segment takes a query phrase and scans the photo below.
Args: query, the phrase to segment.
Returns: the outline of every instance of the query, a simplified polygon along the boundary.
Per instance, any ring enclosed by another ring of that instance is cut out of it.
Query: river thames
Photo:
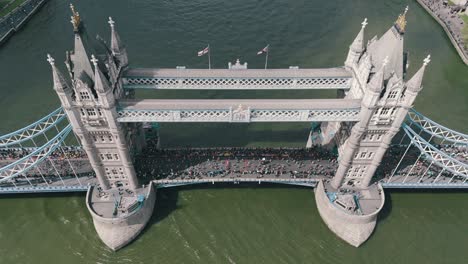
[[[252,185],[244,186],[225,185],[218,188],[196,187],[159,190],[155,212],[143,234],[134,243],[115,253],[106,248],[96,234],[82,194],[30,196],[22,195],[0,197],[0,263],[298,263],[465,263],[468,258],[466,247],[468,243],[468,192],[405,192],[387,191],[387,202],[372,237],[359,248],[354,248],[337,238],[323,223],[316,208],[312,189]],[[264,57],[255,55],[257,51],[270,43],[269,67],[278,68],[296,65],[303,68],[343,66],[349,46],[360,29],[360,23],[366,16],[369,21],[365,38],[384,34],[408,3],[409,9],[405,48],[410,54],[410,76],[418,69],[424,57],[430,53],[432,58],[424,79],[424,88],[414,105],[416,109],[437,122],[464,133],[468,133],[468,68],[461,61],[441,27],[414,1],[390,0],[385,1],[363,0],[310,1],[296,0],[217,0],[167,1],[155,0],[101,1],[83,0],[74,3],[92,36],[99,34],[108,40],[110,33],[106,17],[112,16],[122,40],[126,44],[131,67],[172,67],[184,65],[190,68],[207,68],[207,57],[196,57],[196,52],[209,43],[212,49],[212,67],[227,68],[227,62],[238,58],[249,63],[249,68],[263,68]],[[73,48],[73,36],[68,1],[49,0],[25,27],[0,48],[0,102],[2,113],[0,133],[5,133],[29,124],[59,106],[59,101],[52,87],[52,76],[46,58],[47,52],[55,57],[57,63],[65,60],[65,51]],[[203,146],[305,146],[309,124],[162,124],[161,129],[162,145],[166,147]],[[159,98],[303,98],[332,97],[335,93],[310,91],[233,91],[229,92],[211,91],[145,91],[136,96]]]

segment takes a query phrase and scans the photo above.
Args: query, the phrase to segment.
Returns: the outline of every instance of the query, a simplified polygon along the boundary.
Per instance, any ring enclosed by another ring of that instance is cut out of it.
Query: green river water
[[[292,263],[468,263],[468,194],[464,192],[403,192],[387,191],[387,202],[372,238],[359,248],[353,248],[333,235],[318,216],[312,189],[271,186],[228,186],[218,188],[196,187],[159,190],[153,219],[138,240],[115,254],[102,244],[96,234],[82,194],[32,196],[26,195],[0,197],[0,263]],[[265,60],[255,52],[270,43],[269,67],[276,68],[298,65],[302,67],[330,67],[342,65],[349,46],[360,28],[360,23],[366,16],[369,21],[366,34],[367,38],[384,33],[408,3],[410,7],[405,45],[410,54],[410,75],[414,73],[429,52],[433,59],[425,74],[424,88],[416,102],[416,109],[448,127],[468,133],[468,68],[461,61],[441,28],[415,1],[391,0],[337,0],[333,1],[303,0],[194,0],[190,1],[158,0],[99,1],[81,0],[75,4],[92,35],[110,36],[106,18],[111,15],[128,50],[131,67],[173,67],[183,65],[192,68],[208,67],[206,57],[198,58],[195,53],[207,44],[212,45],[212,67],[227,67],[227,62],[238,58],[249,63],[249,68],[262,68]],[[72,50],[73,38],[68,1],[50,0],[29,22],[25,27],[0,48],[0,108],[2,113],[0,134],[25,126],[59,106],[59,102],[53,89],[50,68],[45,59],[49,52],[60,62],[65,58],[65,50]],[[163,146],[305,146],[309,124],[257,124],[253,125],[211,124],[161,125]],[[144,91],[137,96],[165,98],[297,98],[330,97],[334,93],[304,91],[284,92],[246,91],[240,92],[154,92]]]

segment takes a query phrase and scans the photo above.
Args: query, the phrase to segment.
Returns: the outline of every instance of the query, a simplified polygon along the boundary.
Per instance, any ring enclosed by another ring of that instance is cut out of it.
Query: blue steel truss
[[[454,174],[459,176],[468,177],[468,165],[461,162],[442,151],[438,149],[419,135],[407,125],[402,125],[405,132],[411,140],[412,144],[417,147],[426,158],[433,162],[440,167]]]
[[[31,139],[46,132],[53,127],[66,118],[66,116],[61,106],[46,116],[31,124],[25,127],[18,130],[2,136],[0,136],[0,148],[6,147],[21,143]]]
[[[408,112],[408,119],[410,122],[410,124],[414,124],[426,132],[433,136],[443,139],[443,140],[453,142],[459,144],[468,144],[468,135],[452,130],[435,122],[413,109]]]
[[[0,183],[7,181],[17,176],[25,173],[34,167],[45,159],[60,146],[67,136],[72,129],[70,124],[63,128],[57,135],[42,146],[37,148],[32,152],[23,158],[19,159],[12,163],[0,168]]]

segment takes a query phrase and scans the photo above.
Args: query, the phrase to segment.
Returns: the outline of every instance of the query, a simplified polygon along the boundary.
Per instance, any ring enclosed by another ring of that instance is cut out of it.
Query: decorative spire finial
[[[80,16],[78,12],[77,13],[73,5],[74,4],[70,4],[70,8],[72,12],[71,21],[72,24],[74,29],[74,32],[78,32],[80,23]]]
[[[423,65],[426,66],[428,65],[431,60],[430,59],[431,56],[429,54],[424,60],[424,61]]]
[[[96,69],[98,61],[98,60],[94,55],[93,53],[91,56],[91,61],[94,65]]]
[[[113,28],[114,28],[115,21],[112,20],[112,17],[109,17],[109,21],[108,22],[112,29]]]
[[[47,54],[47,61],[51,64],[49,65],[54,66],[55,62],[55,61],[51,56],[50,54]]]
[[[389,60],[388,61],[388,56],[386,56],[383,61],[382,66],[383,67],[384,67],[388,64]]]
[[[367,26],[368,22],[367,23],[367,19],[366,17],[362,23],[361,22],[362,28],[363,29]]]
[[[404,34],[407,22],[406,19],[406,15],[409,9],[408,5],[405,9],[404,13],[399,15],[398,19],[396,20],[395,25],[400,34]]]

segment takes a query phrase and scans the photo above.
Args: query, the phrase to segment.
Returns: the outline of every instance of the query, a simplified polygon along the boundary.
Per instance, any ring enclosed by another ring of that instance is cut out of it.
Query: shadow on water
[[[186,146],[195,147],[207,147],[246,146],[254,142],[258,145],[262,145],[262,143],[282,143],[286,141],[293,144],[297,144],[305,146],[309,131],[309,126],[302,126],[291,129],[284,130],[277,126],[266,124],[262,124],[262,130],[253,129],[261,126],[255,126],[243,124],[165,124],[161,131],[161,141],[162,147],[167,148]],[[185,132],[190,130],[190,134]]]
[[[183,191],[196,189],[199,190],[222,189],[263,189],[267,188],[288,189],[294,188],[295,189],[312,189],[311,187],[303,186],[289,185],[269,183],[264,183],[260,184],[254,183],[242,183],[238,184],[226,183],[219,183],[215,184],[202,184],[181,186],[164,188],[157,188],[155,206],[153,212],[153,214],[148,223],[138,237],[142,236],[154,225],[163,220],[175,211],[184,208],[178,203],[179,199],[179,192]]]
[[[414,194],[419,193],[442,194],[451,194],[468,193],[468,189],[385,189],[385,203],[383,208],[379,214],[378,217],[378,222],[384,221],[386,218],[390,216],[393,207],[392,196],[394,194],[409,193]]]

